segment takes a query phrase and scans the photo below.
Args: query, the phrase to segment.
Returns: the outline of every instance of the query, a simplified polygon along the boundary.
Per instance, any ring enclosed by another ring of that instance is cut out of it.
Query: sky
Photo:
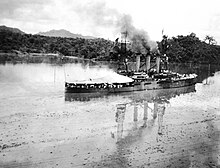
[[[147,32],[151,40],[160,41],[162,37],[162,30],[169,37],[180,35],[187,35],[193,32],[203,41],[206,35],[213,36],[220,45],[220,12],[219,8],[220,2],[219,0],[0,0],[0,25],[5,25],[11,27],[15,27],[27,33],[35,34],[39,32],[48,31],[54,29],[65,29],[73,33],[85,35],[89,35],[113,40],[120,36],[120,30],[118,29],[118,25],[122,16],[126,14],[131,16],[133,26],[138,29],[142,29]]]

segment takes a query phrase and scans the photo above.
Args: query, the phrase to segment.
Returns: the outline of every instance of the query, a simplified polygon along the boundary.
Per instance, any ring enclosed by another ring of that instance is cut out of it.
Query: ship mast
[[[161,55],[163,58],[164,63],[164,67],[163,68],[167,70],[168,68],[168,62],[167,51],[169,47],[168,42],[168,38],[167,40],[168,36],[162,34],[162,39],[160,47],[162,48],[160,48],[161,50]]]
[[[166,65],[165,69],[168,69],[167,65],[168,63],[168,58],[166,54],[166,52],[168,48],[167,40],[167,36],[165,34],[164,36],[164,32],[163,34],[164,30],[162,30],[162,41],[161,41],[159,46],[157,47],[159,47],[158,52],[156,55],[156,69],[157,73],[160,73],[161,67],[160,68],[161,59],[165,58],[163,57],[167,58],[165,60],[165,67]]]
[[[127,29],[125,32],[121,32],[121,53],[122,59],[126,67],[126,71],[128,72],[127,57],[126,53],[127,55],[127,47],[126,49],[127,46],[126,45],[127,41],[126,41],[128,34]]]

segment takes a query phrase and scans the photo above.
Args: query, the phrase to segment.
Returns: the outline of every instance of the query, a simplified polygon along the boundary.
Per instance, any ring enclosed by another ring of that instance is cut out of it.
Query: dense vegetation
[[[214,44],[215,40],[208,36],[206,36],[207,43],[204,41],[199,40],[194,33],[189,34],[191,35],[173,37],[170,39],[168,39],[168,45],[167,54],[170,59],[171,62],[187,62],[206,63],[220,63],[220,46]]]
[[[91,58],[107,57],[112,46],[112,42],[108,40],[98,38],[96,39],[71,38],[51,37],[43,36],[39,35],[23,34],[15,33],[8,31],[3,31],[5,32],[0,32],[0,48],[1,52],[6,52],[19,51],[23,53],[60,53],[67,56],[74,56],[86,58],[92,59]]]
[[[98,38],[96,39],[69,38],[53,37],[48,37],[39,35],[23,34],[15,33],[8,31],[0,31],[0,53],[10,53],[16,51],[23,53],[60,53],[64,55],[73,56],[90,59],[95,58],[98,60],[116,60],[117,62],[118,57],[111,53],[113,45],[114,45],[112,41],[107,40]],[[170,62],[186,62],[209,63],[220,63],[220,46],[213,44],[213,39],[207,38],[208,42],[202,41],[193,33],[189,34],[191,35],[173,37],[167,39],[167,43],[168,47],[166,51],[167,55],[169,58]],[[126,54],[129,54],[130,61],[135,59],[131,50]],[[158,42],[160,46],[161,42]]]

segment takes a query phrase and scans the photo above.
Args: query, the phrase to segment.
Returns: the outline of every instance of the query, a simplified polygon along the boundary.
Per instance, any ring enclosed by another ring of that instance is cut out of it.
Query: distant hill
[[[45,32],[39,32],[38,35],[40,35],[52,37],[59,37],[74,38],[78,38],[91,39],[95,39],[95,37],[89,36],[84,36],[80,34],[74,34],[66,30],[62,29],[58,30],[52,30]]]
[[[17,28],[13,28],[2,25],[1,27],[0,25],[0,32],[9,31],[10,32],[22,34],[26,34],[25,33]]]

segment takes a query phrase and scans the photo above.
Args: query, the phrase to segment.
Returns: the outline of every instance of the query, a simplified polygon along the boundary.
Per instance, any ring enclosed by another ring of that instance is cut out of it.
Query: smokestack
[[[127,31],[123,31],[125,32],[121,32],[121,51],[124,55],[126,53],[126,49],[127,45],[126,47],[128,33]]]
[[[150,54],[147,54],[146,57],[146,68],[147,74],[149,72],[150,68],[150,62],[151,58]]]
[[[160,59],[161,61],[160,56],[158,53],[156,56],[156,72],[159,73],[160,73]]]
[[[138,73],[140,66],[140,55],[141,57],[140,53],[136,53],[135,56],[136,54],[136,70]]]

